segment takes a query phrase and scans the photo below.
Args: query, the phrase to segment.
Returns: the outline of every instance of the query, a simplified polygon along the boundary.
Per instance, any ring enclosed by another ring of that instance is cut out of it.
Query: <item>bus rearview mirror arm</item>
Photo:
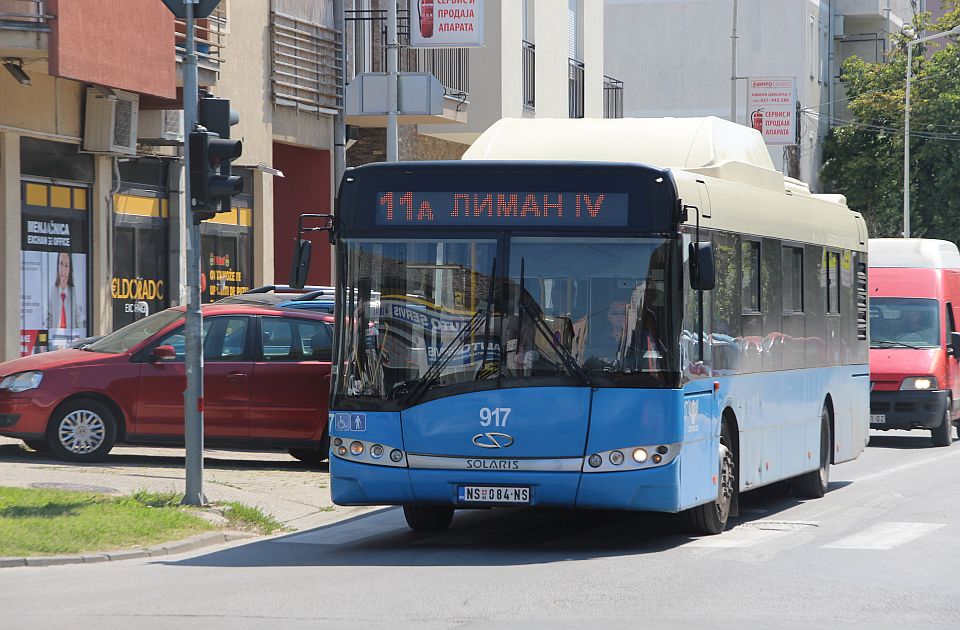
[[[330,244],[336,244],[336,231],[335,216],[331,214],[304,213],[299,216],[296,243],[293,254],[289,284],[292,288],[300,289],[306,286],[312,250],[312,242],[304,237],[305,232],[327,231]],[[304,219],[320,219],[325,222],[321,225],[309,227],[304,226]]]

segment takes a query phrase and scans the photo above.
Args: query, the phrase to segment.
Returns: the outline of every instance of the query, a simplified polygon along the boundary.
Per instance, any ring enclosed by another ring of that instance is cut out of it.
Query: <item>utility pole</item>
[[[950,30],[907,41],[907,57],[905,105],[904,150],[903,179],[903,238],[910,238],[910,122],[911,88],[913,52],[913,46],[928,41],[946,36],[960,34],[960,25]]]
[[[731,106],[730,121],[736,123],[737,121],[737,84],[738,78],[737,55],[737,44],[738,0],[733,0],[733,16],[731,41],[732,39],[731,52],[732,57],[731,68]]]
[[[190,200],[193,199],[189,175],[185,187],[188,210],[186,255],[187,259],[187,275],[188,301],[185,317],[185,355],[187,386],[184,396],[186,457],[185,462],[186,488],[183,503],[187,505],[202,505],[207,503],[203,490],[203,367],[202,344],[202,316],[200,306],[200,225],[194,218]],[[196,0],[184,0],[186,29],[185,56],[183,66],[183,82],[184,124],[185,138],[193,130],[197,119],[197,102],[198,92],[197,59],[195,47],[194,12]],[[185,171],[190,174],[189,151],[185,151]]]
[[[387,135],[386,162],[398,162],[398,123],[397,119],[398,107],[398,65],[397,4],[396,0],[387,0],[388,9],[387,18],[387,50],[388,94]]]

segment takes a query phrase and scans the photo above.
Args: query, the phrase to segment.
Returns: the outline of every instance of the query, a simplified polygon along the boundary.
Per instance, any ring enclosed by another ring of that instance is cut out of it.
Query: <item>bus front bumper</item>
[[[679,459],[660,468],[602,473],[562,472],[530,472],[444,470],[390,467],[351,462],[332,455],[331,460],[331,490],[334,503],[340,505],[391,505],[408,504],[451,505],[464,508],[482,507],[486,504],[464,503],[458,499],[460,486],[530,487],[530,506],[675,512],[679,510]]]

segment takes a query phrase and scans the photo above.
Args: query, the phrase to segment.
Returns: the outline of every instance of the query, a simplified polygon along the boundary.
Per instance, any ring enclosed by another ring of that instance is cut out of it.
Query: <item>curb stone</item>
[[[71,564],[90,564],[139,558],[156,557],[181,553],[205,547],[256,536],[245,532],[233,531],[219,531],[206,533],[177,541],[160,544],[148,548],[59,556],[13,557],[0,557],[0,568],[9,567],[38,566],[53,566]]]

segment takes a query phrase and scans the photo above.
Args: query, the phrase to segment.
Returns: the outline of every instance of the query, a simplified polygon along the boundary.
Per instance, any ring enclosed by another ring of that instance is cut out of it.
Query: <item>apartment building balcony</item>
[[[585,67],[583,62],[572,58],[571,57],[568,61],[569,78],[568,83],[569,118],[583,118],[585,114],[584,95]]]
[[[410,47],[410,10],[399,10],[397,17],[398,43],[398,69],[400,73],[425,73],[433,76],[439,84],[441,107],[439,113],[401,114],[398,118],[400,124],[445,124],[466,122],[469,104],[470,84],[469,49],[423,49]],[[346,12],[348,58],[350,62],[347,68],[347,124],[363,127],[382,127],[386,125],[386,115],[359,115],[355,113],[366,109],[358,100],[381,99],[380,95],[367,89],[365,85],[380,86],[380,81],[357,81],[358,77],[385,73],[387,69],[387,10],[353,10]],[[418,81],[412,87],[417,90],[428,82]]]
[[[624,85],[623,81],[604,75],[603,80],[603,92],[604,118],[623,118],[623,95]]]
[[[47,56],[48,36],[51,30],[49,22],[54,17],[46,12],[46,3],[42,0],[0,0],[0,58],[7,59],[41,58]]]
[[[228,29],[227,17],[225,3],[221,3],[207,18],[195,19],[194,24],[199,86],[210,86],[216,83],[224,57],[224,51]],[[183,86],[183,58],[185,54],[186,25],[184,20],[179,19],[175,20],[175,48],[177,63],[177,84]]]

